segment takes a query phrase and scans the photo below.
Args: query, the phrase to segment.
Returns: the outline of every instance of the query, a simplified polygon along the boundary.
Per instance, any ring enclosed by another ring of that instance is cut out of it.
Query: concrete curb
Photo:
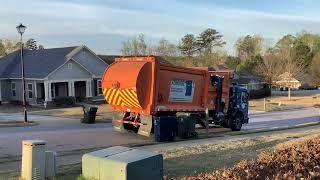
[[[26,127],[39,125],[39,123],[37,122],[30,122],[26,123],[20,122],[19,123],[15,122],[6,124],[1,124],[1,121],[0,124],[0,128],[13,127]]]
[[[62,116],[47,114],[48,115],[43,115],[28,113],[35,116],[44,116],[48,117],[61,118],[76,120],[80,120],[79,121],[81,120],[79,118],[75,118],[71,116]],[[96,119],[95,123],[97,124],[98,123],[112,123],[112,120],[104,120]]]
[[[291,129],[302,128],[312,126],[320,125],[320,122],[310,122],[312,123],[297,124],[299,125],[289,126],[277,127],[271,128],[259,129],[243,131],[233,132],[228,132],[224,134],[226,135],[232,135],[230,136],[243,135],[247,134],[260,133],[267,132],[278,131]]]

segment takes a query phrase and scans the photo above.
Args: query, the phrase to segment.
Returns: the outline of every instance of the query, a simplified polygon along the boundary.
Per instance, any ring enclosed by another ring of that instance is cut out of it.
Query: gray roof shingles
[[[67,60],[65,56],[77,47],[77,46],[73,47],[55,48],[51,49],[29,50],[24,49],[23,57],[25,64],[25,78],[33,78],[42,79],[46,77],[53,71],[59,67]],[[0,78],[21,78],[21,68],[20,53],[20,49],[4,57],[0,58]]]

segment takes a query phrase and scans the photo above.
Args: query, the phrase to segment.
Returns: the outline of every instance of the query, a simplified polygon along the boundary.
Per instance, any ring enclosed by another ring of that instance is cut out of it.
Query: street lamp
[[[20,35],[20,57],[21,61],[22,77],[22,83],[23,99],[23,106],[24,118],[24,122],[27,123],[27,111],[26,100],[26,96],[25,79],[25,70],[23,56],[23,45],[22,36],[25,31],[26,27],[27,26],[22,25],[22,23],[16,27],[16,28],[18,32]]]

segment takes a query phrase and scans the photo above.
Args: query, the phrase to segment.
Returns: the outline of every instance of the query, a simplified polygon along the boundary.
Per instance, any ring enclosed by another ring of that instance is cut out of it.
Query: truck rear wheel
[[[243,117],[241,114],[237,113],[233,119],[232,119],[230,127],[232,131],[240,131],[242,127]]]

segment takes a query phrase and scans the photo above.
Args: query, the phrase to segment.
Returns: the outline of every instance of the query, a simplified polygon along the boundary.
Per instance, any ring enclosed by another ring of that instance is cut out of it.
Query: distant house
[[[281,89],[286,89],[289,87],[292,89],[305,89],[314,88],[317,86],[312,82],[312,78],[307,74],[305,74],[299,77],[300,78],[295,78],[291,76],[287,71],[279,76],[279,80],[274,82],[276,88]]]
[[[248,72],[240,72],[242,73],[237,73],[238,81],[237,80],[238,84],[239,84],[245,87],[250,91],[251,90],[257,90],[265,88],[266,82],[264,81],[259,77]]]
[[[55,97],[68,96],[74,97],[78,100],[87,99],[103,99],[101,84],[101,78],[105,69],[108,65],[86,46],[78,46],[74,47],[68,47],[48,49],[30,50],[23,50],[23,57],[25,64],[26,90],[27,102],[30,104],[41,104],[49,102],[50,103]],[[5,102],[18,101],[22,101],[21,63],[20,58],[20,51],[16,51],[4,57],[0,58],[0,101]]]

